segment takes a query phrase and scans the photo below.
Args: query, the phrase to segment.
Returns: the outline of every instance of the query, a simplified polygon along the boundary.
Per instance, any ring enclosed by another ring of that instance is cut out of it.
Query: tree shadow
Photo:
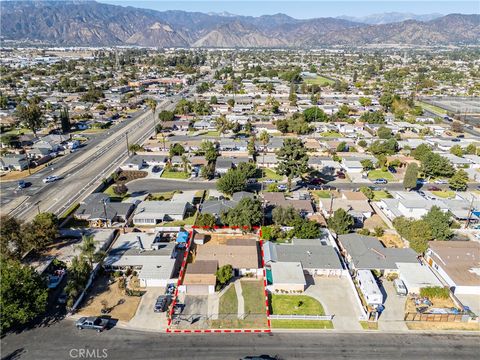
[[[2,357],[1,360],[13,360],[20,359],[21,356],[26,353],[26,350],[23,348],[18,348],[9,354]]]

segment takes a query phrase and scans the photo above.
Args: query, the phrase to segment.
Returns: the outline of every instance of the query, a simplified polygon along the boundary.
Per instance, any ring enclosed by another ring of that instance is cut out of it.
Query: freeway
[[[121,360],[152,359],[240,359],[246,356],[267,354],[271,356],[277,355],[279,359],[368,359],[372,360],[379,359],[399,360],[404,359],[454,359],[458,360],[474,358],[479,349],[478,336],[465,333],[450,334],[441,334],[407,333],[395,334],[367,332],[363,333],[339,333],[327,331],[315,333],[225,334],[179,334],[147,333],[114,328],[99,334],[88,330],[77,331],[70,320],[63,320],[58,322],[17,333],[8,334],[1,340],[2,359],[35,360],[52,359],[97,358]],[[88,348],[91,356],[85,356]]]
[[[52,167],[43,169],[25,180],[32,183],[29,188],[22,190],[15,190],[16,184],[2,185],[2,201],[14,201],[14,197],[22,197],[23,201],[9,213],[14,216],[20,217],[25,220],[31,220],[38,211],[47,211],[60,215],[84,196],[89,193],[99,185],[103,178],[107,177],[127,156],[126,136],[130,144],[141,143],[153,134],[153,124],[151,111],[141,111],[129,121],[123,123],[91,141],[87,147],[76,153],[68,155],[56,162]],[[171,109],[178,97],[159,103],[158,110]],[[57,175],[61,180],[48,184],[44,184],[41,179],[48,175]]]

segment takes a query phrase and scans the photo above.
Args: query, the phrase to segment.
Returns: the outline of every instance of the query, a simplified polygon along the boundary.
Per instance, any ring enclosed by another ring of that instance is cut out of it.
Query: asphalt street
[[[216,189],[216,181],[202,181],[188,180],[184,181],[160,179],[139,179],[128,183],[128,188],[130,193],[144,194],[154,192],[165,192],[177,190],[201,190]],[[364,186],[373,186],[377,188],[394,191],[401,191],[405,190],[402,183],[390,183],[383,185],[376,185],[372,183],[355,183],[331,181],[326,186],[334,187],[338,189],[349,190],[354,190]],[[433,186],[444,189],[448,189],[448,185],[427,184],[421,187],[420,190],[426,190],[428,187]],[[249,185],[249,190],[258,191],[260,190],[260,184],[256,184],[252,185]],[[476,189],[480,184],[478,183],[469,183],[469,189],[472,190]]]
[[[16,334],[8,334],[1,340],[2,360],[24,359],[29,360],[57,360],[81,358],[79,354],[83,351],[83,358],[97,358],[121,360],[150,359],[240,359],[246,356],[261,355],[277,356],[281,359],[380,359],[384,360],[409,359],[419,360],[424,359],[474,359],[480,348],[477,335],[461,334],[423,334],[419,333],[391,334],[369,332],[348,334],[328,332],[314,333],[229,334],[172,334],[140,332],[114,328],[99,334],[93,331],[75,329],[72,321],[64,320],[45,327],[39,327]],[[86,349],[90,351],[90,357],[85,357]]]
[[[14,201],[16,197],[21,197],[25,200],[11,211],[11,215],[18,216],[25,220],[31,220],[38,211],[44,211],[53,212],[59,215],[66,210],[83,196],[99,185],[103,178],[107,177],[127,156],[126,135],[127,131],[129,144],[142,142],[153,133],[153,123],[151,111],[142,111],[130,120],[94,139],[83,149],[75,153],[67,155],[50,167],[48,167],[24,180],[32,184],[24,190],[16,190],[16,182],[2,184],[2,207],[5,206],[5,201]],[[61,179],[53,183],[45,184],[41,180],[48,175],[58,175]],[[169,100],[159,104],[158,110],[171,109],[175,105]]]

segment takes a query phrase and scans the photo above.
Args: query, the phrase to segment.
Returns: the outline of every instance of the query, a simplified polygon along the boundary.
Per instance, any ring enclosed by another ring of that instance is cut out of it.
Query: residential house
[[[2,170],[7,171],[13,170],[18,171],[26,170],[28,167],[28,161],[25,155],[21,154],[5,154],[7,155],[1,157],[0,160],[0,165],[2,169]]]
[[[103,227],[122,226],[126,224],[134,208],[134,204],[122,202],[111,202],[109,196],[103,193],[91,193],[85,200],[81,201],[79,206],[73,215],[76,219],[88,221],[90,227]]]
[[[136,225],[150,226],[159,224],[168,221],[183,220],[187,211],[188,202],[184,201],[141,201],[138,205],[134,213],[133,220],[133,224]]]
[[[429,248],[425,255],[426,260],[430,266],[434,269],[449,286],[452,291],[457,295],[480,295],[480,243],[473,241],[452,241],[434,241],[429,243]]]

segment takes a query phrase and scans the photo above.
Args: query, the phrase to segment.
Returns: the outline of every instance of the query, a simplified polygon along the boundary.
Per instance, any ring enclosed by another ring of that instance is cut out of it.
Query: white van
[[[397,295],[404,296],[406,296],[408,293],[407,289],[403,281],[399,279],[395,279],[393,283],[396,291]]]

